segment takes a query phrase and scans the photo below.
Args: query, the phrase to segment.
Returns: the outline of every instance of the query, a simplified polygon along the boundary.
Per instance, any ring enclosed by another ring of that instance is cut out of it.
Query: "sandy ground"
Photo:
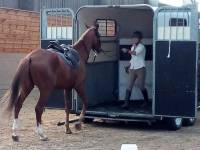
[[[65,150],[63,149],[72,150],[120,150],[121,144],[128,143],[128,144],[133,143],[138,145],[139,150],[200,150],[200,122],[198,119],[194,127],[184,127],[177,131],[169,131],[161,125],[155,124],[157,125],[150,126],[144,123],[131,123],[127,124],[121,123],[109,123],[95,122],[91,124],[84,124],[82,131],[76,131],[73,123],[70,125],[73,132],[74,133],[70,135],[66,135],[64,131],[64,126],[59,127],[56,125],[58,121],[63,121],[65,117],[65,114],[63,110],[46,110],[43,116],[43,121],[45,130],[47,135],[48,135],[49,141],[41,142],[35,132],[35,118],[34,107],[36,103],[37,96],[30,96],[26,101],[20,114],[20,131],[19,129],[20,142],[13,142],[11,138],[11,121],[6,121],[2,116],[0,122],[0,149],[7,150],[50,150]],[[74,116],[72,115],[69,117],[74,118]]]

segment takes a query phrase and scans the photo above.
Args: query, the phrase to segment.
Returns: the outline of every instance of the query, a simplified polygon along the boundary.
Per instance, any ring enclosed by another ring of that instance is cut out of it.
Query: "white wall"
[[[152,10],[148,9],[140,9],[110,8],[84,8],[79,12],[78,16],[80,27],[80,34],[81,34],[86,30],[85,25],[85,24],[92,25],[95,20],[98,19],[112,19],[116,20],[117,24],[117,36],[115,37],[103,38],[100,39],[102,40],[102,48],[107,51],[112,51],[110,52],[109,53],[109,57],[103,54],[101,54],[97,57],[96,61],[103,61],[118,60],[118,55],[119,51],[118,46],[118,39],[123,38],[131,38],[132,34],[135,30],[139,30],[143,32],[145,38],[152,39],[153,29],[153,19],[152,21],[153,14]],[[94,60],[93,59],[93,54],[91,54],[89,60],[90,61]],[[112,41],[108,44],[107,42],[103,42],[104,41]]]
[[[133,31],[135,30],[139,30],[143,32],[145,38],[149,38],[152,37],[153,27],[153,23],[152,16],[153,18],[153,13],[149,8],[148,10],[142,9],[134,9],[114,8],[87,8],[81,10],[78,16],[80,25],[80,29],[81,33],[85,31],[84,23],[91,24],[97,19],[114,19],[117,21],[118,33],[118,37],[131,37]]]
[[[119,46],[120,44],[125,45],[130,45],[132,40],[130,39],[132,35],[132,34],[135,30],[139,30],[143,33],[145,40],[144,38],[144,43],[148,45],[152,44],[153,32],[153,14],[152,10],[148,9],[135,9],[113,8],[93,8],[87,9],[89,8],[85,9],[82,9],[80,13],[79,14],[80,30],[80,34],[82,34],[85,30],[86,29],[84,25],[85,23],[91,25],[97,19],[115,19],[117,23],[117,36],[113,38],[113,37],[102,38],[102,41],[106,41],[106,43],[103,43],[103,49],[112,51],[113,52],[109,53],[110,57],[103,55],[98,56],[97,59],[99,61],[114,60],[118,61],[119,59],[118,55],[119,53]],[[128,75],[126,74],[124,70],[124,66],[129,62],[127,61],[120,61],[119,64],[119,99],[123,100],[125,96],[125,91],[127,84]],[[149,97],[152,98],[152,74],[153,76],[152,67],[152,61],[147,61],[146,63],[147,69],[146,84],[147,90],[148,88]],[[132,99],[143,99],[143,98],[140,91],[136,86],[133,90],[132,95]],[[110,39],[112,42],[107,43]],[[91,54],[91,61],[93,57]]]

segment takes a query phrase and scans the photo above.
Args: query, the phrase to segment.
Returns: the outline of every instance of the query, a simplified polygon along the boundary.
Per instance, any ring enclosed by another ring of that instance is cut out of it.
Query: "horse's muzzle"
[[[105,51],[101,48],[99,49],[95,52],[100,53]]]

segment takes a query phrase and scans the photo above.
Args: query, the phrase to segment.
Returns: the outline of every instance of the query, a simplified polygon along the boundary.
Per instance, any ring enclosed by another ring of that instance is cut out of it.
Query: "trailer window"
[[[169,22],[169,26],[187,26],[187,20],[184,18],[170,18]]]
[[[111,37],[116,36],[116,22],[115,20],[107,19],[97,19],[96,22],[97,23],[99,24],[99,32],[101,36]]]

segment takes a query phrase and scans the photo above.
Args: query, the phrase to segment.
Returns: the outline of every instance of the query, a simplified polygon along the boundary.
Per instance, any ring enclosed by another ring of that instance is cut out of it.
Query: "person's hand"
[[[129,49],[128,53],[132,55],[136,55],[136,52],[134,51],[130,51]]]
[[[122,48],[122,50],[121,48],[122,52],[127,53],[129,50],[126,48]]]
[[[131,66],[125,66],[124,68],[126,73],[129,74],[129,67]]]

